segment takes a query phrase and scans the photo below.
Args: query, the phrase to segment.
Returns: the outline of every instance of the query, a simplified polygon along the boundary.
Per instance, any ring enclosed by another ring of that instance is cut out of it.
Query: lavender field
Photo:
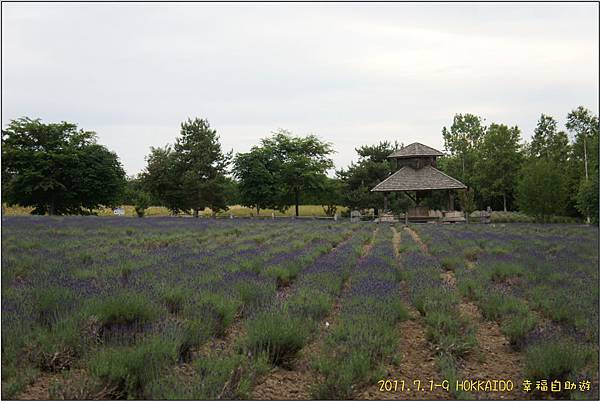
[[[2,397],[30,399],[86,399],[95,398],[188,399],[245,398],[249,399],[448,398],[598,398],[598,228],[570,225],[422,225],[412,226],[320,221],[156,218],[32,217],[3,217],[2,227]],[[512,380],[515,388],[500,392],[478,391],[455,385],[471,379]],[[538,380],[561,381],[561,391],[545,392],[534,385]],[[564,389],[566,381],[578,383],[576,389]],[[533,382],[531,391],[525,390],[524,381]],[[429,387],[429,381],[448,384]],[[388,379],[397,386],[385,387]]]

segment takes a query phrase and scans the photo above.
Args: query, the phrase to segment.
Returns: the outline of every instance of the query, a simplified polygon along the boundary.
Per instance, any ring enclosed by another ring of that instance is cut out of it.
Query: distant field
[[[2,398],[57,398],[215,399],[219,398],[300,399],[462,398],[514,399],[547,397],[534,387],[538,380],[561,381],[563,388],[553,397],[598,399],[598,227],[568,225],[505,224],[491,225],[393,225],[340,221],[193,219],[156,218],[144,219],[24,216],[2,218]],[[512,389],[495,386],[497,392],[465,388],[464,379],[512,382]],[[566,380],[578,383],[575,389],[564,390]],[[526,379],[533,383],[533,391],[523,391]]]
[[[256,210],[238,205],[234,205],[229,208],[229,210],[219,213],[218,216],[227,216],[232,215],[238,217],[256,216]],[[318,205],[300,205],[299,210],[301,216],[326,216],[322,206]],[[29,215],[33,208],[17,207],[9,207],[5,206],[5,216],[16,216]],[[167,208],[153,206],[146,209],[146,216],[170,216],[171,214]],[[269,209],[264,209],[260,210],[260,216],[270,216],[272,212],[277,216],[293,216],[296,210],[292,207],[283,213]],[[125,210],[125,216],[136,217],[134,206],[126,205],[122,206]],[[104,208],[96,211],[99,216],[113,216],[113,209]],[[200,214],[207,217],[212,216],[212,211],[208,208]],[[348,209],[340,206],[337,213],[340,213]]]

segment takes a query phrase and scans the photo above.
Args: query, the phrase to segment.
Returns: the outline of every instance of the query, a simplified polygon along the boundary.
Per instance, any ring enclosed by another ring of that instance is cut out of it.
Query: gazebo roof
[[[378,192],[410,191],[452,189],[465,189],[466,187],[463,183],[451,177],[437,169],[428,165],[416,170],[408,166],[403,167],[383,181],[374,187],[371,191]]]
[[[415,142],[404,147],[394,152],[387,157],[390,158],[407,158],[423,156],[443,156],[443,153],[435,149],[417,142]]]

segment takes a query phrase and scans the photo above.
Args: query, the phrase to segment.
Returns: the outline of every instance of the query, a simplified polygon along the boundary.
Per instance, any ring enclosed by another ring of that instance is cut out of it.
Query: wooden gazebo
[[[384,193],[384,213],[388,211],[388,193],[393,192],[403,192],[416,203],[416,207],[409,209],[407,216],[416,220],[429,219],[429,207],[419,205],[423,199],[431,195],[431,191],[444,190],[448,192],[448,211],[454,211],[452,191],[467,188],[463,183],[437,169],[436,157],[444,155],[437,150],[420,143],[412,143],[390,154],[388,158],[395,160],[395,172],[374,187],[371,191]],[[415,196],[410,195],[414,192]]]

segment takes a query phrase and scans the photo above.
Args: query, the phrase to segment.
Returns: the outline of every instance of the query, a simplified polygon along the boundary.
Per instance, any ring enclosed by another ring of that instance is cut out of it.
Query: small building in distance
[[[463,190],[467,188],[465,184],[437,169],[436,157],[443,156],[443,153],[428,146],[416,142],[399,149],[387,157],[393,159],[396,171],[383,181],[374,187],[371,191],[384,193],[384,214],[388,209],[388,193],[393,192],[403,192],[415,202],[416,206],[408,210],[407,215],[410,220],[427,220],[429,216],[429,208],[421,205],[422,199],[430,196],[432,191],[445,190],[448,194],[448,211],[454,211],[452,191],[457,190]],[[410,194],[414,192],[414,197]]]

